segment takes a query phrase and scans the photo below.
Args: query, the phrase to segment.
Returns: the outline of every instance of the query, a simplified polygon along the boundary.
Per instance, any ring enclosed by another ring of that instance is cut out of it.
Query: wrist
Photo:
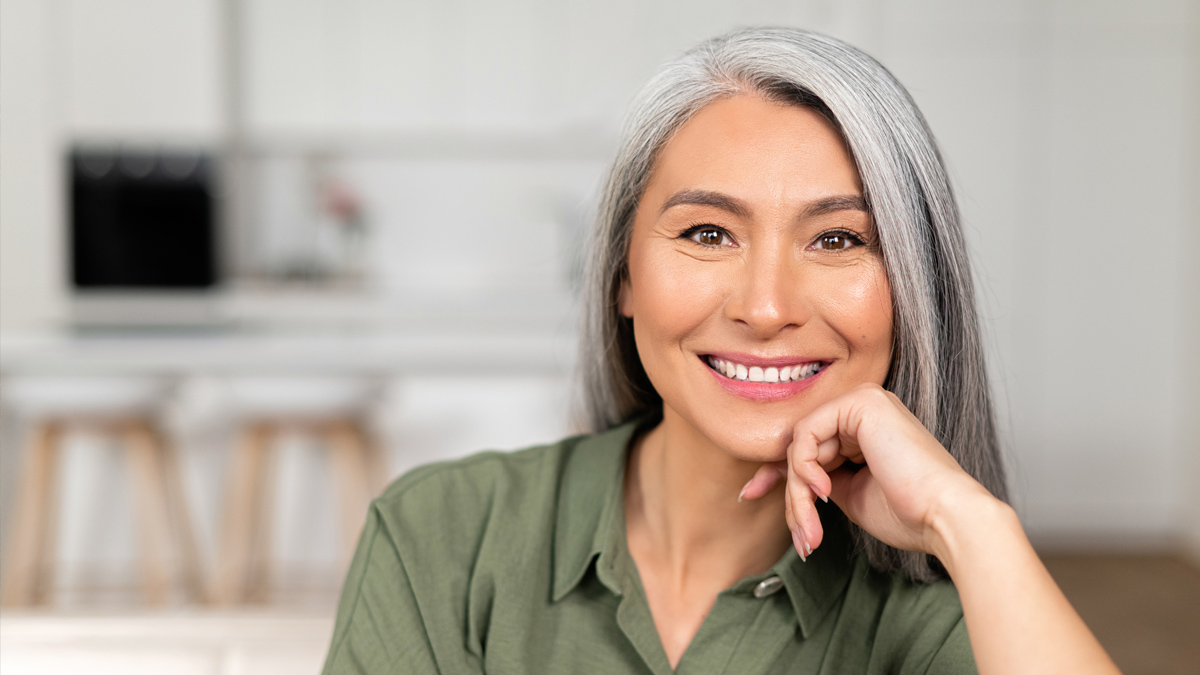
[[[1005,538],[1014,535],[1024,536],[1015,511],[1006,503],[996,498],[980,486],[976,485],[948,495],[932,512],[929,523],[929,542],[927,550],[938,558],[953,579],[964,563],[977,553],[986,553],[980,550],[980,546],[997,545],[1003,546]]]

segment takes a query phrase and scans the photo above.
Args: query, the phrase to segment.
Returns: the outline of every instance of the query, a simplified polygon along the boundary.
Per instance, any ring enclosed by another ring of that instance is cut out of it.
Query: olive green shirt
[[[556,444],[510,453],[485,453],[457,461],[421,467],[398,479],[372,507],[343,591],[325,673],[415,673],[518,675],[545,673],[672,673],[626,540],[623,495],[624,464],[635,425],[628,424],[597,435],[570,438]],[[976,672],[957,592],[950,583],[912,584],[897,574],[878,574],[852,553],[844,518],[832,505],[821,505],[827,539],[805,564],[792,549],[766,573],[747,577],[721,593],[674,671],[680,674],[868,673],[939,674]]]

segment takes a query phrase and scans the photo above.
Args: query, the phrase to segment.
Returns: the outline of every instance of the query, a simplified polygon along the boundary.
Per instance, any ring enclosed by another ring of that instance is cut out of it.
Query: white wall
[[[65,275],[62,252],[61,207],[61,174],[57,163],[60,126],[63,114],[58,88],[56,17],[46,4],[33,0],[0,0],[0,330],[7,332],[40,329],[54,324],[62,318],[64,307],[63,287]]]
[[[742,24],[773,23],[811,26],[859,38],[868,8],[877,3],[860,0],[850,2],[775,0],[736,3],[719,0],[648,2],[621,0],[605,2],[427,0],[400,3],[387,0],[246,0],[247,33],[256,36],[247,46],[246,119],[252,133],[396,133],[439,130],[545,134],[565,129],[612,133],[629,98],[660,62],[700,40]]]
[[[1180,371],[1183,384],[1179,409],[1181,448],[1185,461],[1181,467],[1190,478],[1184,490],[1183,535],[1186,549],[1196,563],[1200,565],[1200,349],[1197,344],[1200,333],[1200,265],[1195,262],[1200,250],[1200,7],[1193,6],[1188,88],[1189,93],[1188,114],[1192,122],[1186,145],[1188,160],[1184,175],[1184,185],[1190,197],[1187,210],[1191,217],[1181,248],[1186,258],[1184,282],[1184,302],[1180,309],[1184,350]]]
[[[1187,53],[1195,28],[1187,2],[1106,3],[991,3],[992,12],[964,3],[891,3],[879,55],[911,89],[941,141],[959,191],[981,284],[983,310],[993,338],[993,363],[1011,460],[1013,494],[1029,528],[1043,544],[1168,545],[1178,529],[1185,484],[1180,468],[1187,458],[1183,389],[1188,378],[1178,366],[1191,348],[1179,318],[1187,299],[1183,282],[1191,252],[1180,245],[1193,227],[1183,169],[1188,155],[1180,141],[1197,123],[1187,107]]]
[[[54,0],[64,24],[55,27],[65,48],[62,88],[67,138],[142,142],[161,141],[215,143],[222,138],[223,107],[222,0],[174,0],[165,3],[152,0]]]

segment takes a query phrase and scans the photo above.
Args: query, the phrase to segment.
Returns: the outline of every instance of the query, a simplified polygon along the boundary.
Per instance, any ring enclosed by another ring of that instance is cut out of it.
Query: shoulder
[[[555,443],[511,451],[485,451],[459,459],[428,464],[415,468],[396,479],[375,502],[384,509],[409,507],[433,496],[446,493],[475,495],[482,491],[488,493],[507,487],[527,485],[531,481],[536,481],[555,471],[580,437],[571,437]]]
[[[343,591],[326,672],[393,672],[397,664],[405,664],[406,672],[476,672],[487,627],[490,602],[496,582],[524,585],[543,571],[562,468],[580,439],[569,438],[557,443],[511,452],[484,452],[463,459],[418,467],[397,479],[372,503]]]
[[[975,673],[976,669],[967,636],[960,599],[957,590],[951,581],[945,580],[928,583],[913,582],[900,572],[884,573],[873,571],[861,557],[855,561],[852,581],[846,598],[847,610],[873,615],[873,672],[918,673]]]
[[[875,587],[882,597],[884,615],[907,620],[888,623],[890,628],[915,631],[954,622],[963,616],[961,604],[956,587],[948,579],[931,582],[913,582],[900,572],[882,573],[872,571]],[[861,567],[866,567],[865,560]]]
[[[571,437],[555,443],[506,452],[494,451],[482,452],[462,459],[421,466],[396,479],[372,505],[374,514],[397,544],[407,542],[426,546],[449,543],[454,539],[477,542],[482,529],[517,524],[514,519],[539,511],[544,513],[553,510],[563,466],[582,437]]]

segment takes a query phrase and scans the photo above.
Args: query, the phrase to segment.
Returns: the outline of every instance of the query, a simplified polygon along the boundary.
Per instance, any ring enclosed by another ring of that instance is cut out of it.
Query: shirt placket
[[[774,661],[781,645],[785,644],[796,629],[796,622],[781,579],[773,574],[755,580],[745,581],[719,594],[712,609],[683,656],[676,671],[677,675],[716,675],[725,673],[743,675],[764,672],[767,665]],[[749,649],[745,649],[748,642],[753,646]]]

